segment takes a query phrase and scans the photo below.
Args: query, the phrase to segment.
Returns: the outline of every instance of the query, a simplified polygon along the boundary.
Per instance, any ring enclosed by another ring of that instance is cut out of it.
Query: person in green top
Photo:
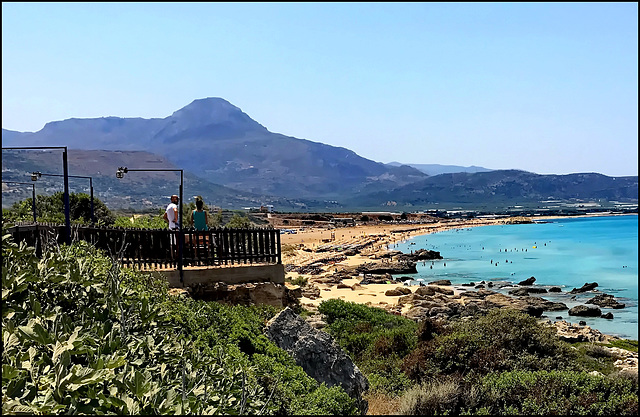
[[[197,198],[196,203],[196,210],[193,210],[191,216],[192,223],[195,229],[201,231],[208,230],[208,217],[207,213],[203,208],[203,201]]]

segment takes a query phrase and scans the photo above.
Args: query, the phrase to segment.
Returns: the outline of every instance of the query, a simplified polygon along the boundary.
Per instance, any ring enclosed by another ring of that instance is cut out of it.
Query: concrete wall
[[[229,267],[220,267],[208,269],[183,269],[184,287],[199,283],[204,283],[223,282],[230,285],[245,283],[270,282],[284,284],[284,265],[280,264],[272,265],[237,266]],[[155,272],[162,274],[167,278],[170,287],[181,287],[179,271],[167,271]]]

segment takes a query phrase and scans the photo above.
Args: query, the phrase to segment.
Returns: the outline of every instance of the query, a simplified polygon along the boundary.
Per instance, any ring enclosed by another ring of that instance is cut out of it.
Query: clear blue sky
[[[270,131],[350,149],[362,156],[379,162],[428,163],[481,166],[496,169],[517,168],[539,173],[599,172],[611,176],[638,175],[638,3],[108,3],[2,3],[2,128],[20,131],[38,131],[49,121],[106,116],[164,118],[198,98],[222,96]]]

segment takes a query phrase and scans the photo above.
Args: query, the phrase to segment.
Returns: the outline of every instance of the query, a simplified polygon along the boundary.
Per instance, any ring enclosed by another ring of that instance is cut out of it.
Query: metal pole
[[[180,195],[179,208],[179,229],[178,233],[179,241],[179,262],[178,266],[180,277],[180,281],[184,288],[183,263],[183,253],[184,237],[184,233],[182,228],[183,224],[183,170],[180,170],[180,187],[179,191]]]
[[[94,205],[94,199],[93,194],[94,196],[92,182],[92,177],[89,177],[90,181],[91,209],[91,218],[92,226],[95,226]]]
[[[71,228],[70,217],[69,194],[69,189],[67,151],[67,147],[64,147],[63,156],[63,163],[64,185],[64,197],[65,215],[66,237],[66,242],[69,246],[71,243]]]
[[[32,203],[33,215],[34,223],[36,223],[37,222],[36,217],[36,204],[35,200],[36,196],[35,188],[35,184],[31,184],[32,186]]]

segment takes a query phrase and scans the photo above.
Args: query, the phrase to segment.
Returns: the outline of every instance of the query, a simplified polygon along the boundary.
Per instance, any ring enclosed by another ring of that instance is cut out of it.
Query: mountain
[[[487,172],[440,174],[412,184],[390,190],[371,193],[361,196],[356,199],[346,200],[344,204],[357,204],[361,206],[374,206],[390,202],[399,206],[425,206],[442,203],[499,206],[524,203],[536,203],[547,200],[598,200],[638,202],[638,176],[620,177],[610,177],[595,173],[582,173],[562,175],[542,175],[520,170],[495,170]]]
[[[485,168],[430,164],[385,164],[366,159],[347,149],[271,132],[232,104],[221,98],[198,99],[167,117],[150,119],[109,117],[86,119],[75,118],[47,123],[39,132],[19,132],[2,129],[3,146],[66,146],[69,150],[69,172],[73,175],[88,175],[94,177],[94,190],[111,206],[163,205],[169,195],[177,192],[177,178],[175,173],[132,172],[119,182],[114,176],[118,166],[133,168],[156,167],[178,167],[185,171],[185,200],[201,194],[208,203],[228,208],[273,204],[279,211],[342,211],[354,208],[396,206],[417,207],[440,203],[503,206],[527,202],[532,204],[545,200],[598,199],[638,202],[638,177],[609,177],[594,173],[559,175],[542,175],[516,170],[489,170]],[[60,153],[50,152],[51,161],[42,160],[47,152],[21,151],[3,151],[3,180],[23,181],[31,170],[60,170]]]
[[[468,167],[452,165],[430,164],[404,164],[397,162],[392,162],[387,164],[391,166],[399,166],[406,165],[417,169],[430,176],[438,175],[445,173],[452,173],[465,172],[469,173],[482,172],[487,172],[492,170],[474,165]]]
[[[3,146],[66,146],[70,149],[95,150],[140,150],[163,156],[172,163],[206,180],[245,192],[294,198],[337,199],[348,195],[382,190],[400,186],[425,178],[426,174],[414,168],[390,166],[366,159],[347,149],[270,132],[235,106],[222,98],[204,98],[193,102],[164,119],[153,119],[109,117],[89,119],[70,119],[47,123],[39,132],[25,133],[2,130]]]
[[[115,173],[118,167],[124,166],[134,169],[179,169],[164,157],[142,151],[127,151],[77,150],[68,150],[68,175],[92,177],[94,196],[105,202],[111,209],[126,208],[142,209],[167,205],[170,194],[179,194],[180,176],[179,172],[155,171],[131,171],[121,179],[116,178]],[[206,181],[189,172],[184,172],[184,181],[183,195],[185,202],[193,201],[193,196],[201,195],[207,203],[227,209],[236,209],[271,204],[276,205],[282,210],[298,210],[305,207],[324,207],[323,202],[299,199],[293,199],[243,192]],[[2,150],[2,180],[31,183],[30,174],[34,171],[58,175],[62,174],[62,159],[60,151],[34,151]],[[31,197],[32,187],[23,185],[3,185],[3,207],[8,207],[16,201]],[[63,190],[63,179],[58,176],[44,176],[34,183],[38,194],[48,194]],[[90,193],[89,179],[69,177],[70,192]]]

